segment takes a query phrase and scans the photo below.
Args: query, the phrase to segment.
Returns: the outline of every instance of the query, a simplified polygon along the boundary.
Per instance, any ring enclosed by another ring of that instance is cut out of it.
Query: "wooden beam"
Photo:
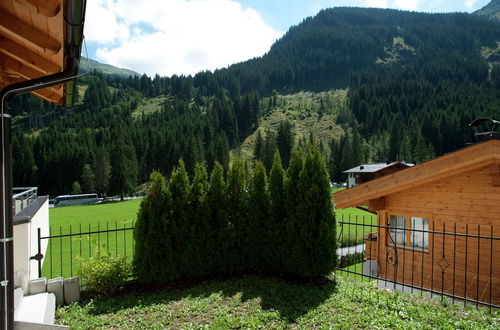
[[[14,0],[18,3],[24,6],[30,10],[36,12],[36,13],[47,17],[51,17],[56,16],[59,12],[61,8],[60,1],[58,0]]]
[[[39,30],[13,16],[9,12],[0,9],[0,17],[3,17],[0,21],[0,32],[14,39],[18,39],[34,47],[52,55],[57,54],[61,48],[61,42],[48,35],[47,32]]]
[[[5,72],[12,74],[16,74],[20,77],[28,80],[40,77],[44,75],[44,74],[20,63],[13,59],[9,57],[5,57],[0,63],[0,69]],[[55,90],[52,86],[47,89]]]
[[[62,85],[57,85],[59,86],[34,91],[32,94],[47,101],[52,103],[63,104],[63,96]]]
[[[336,203],[336,208],[343,208],[361,205],[368,200],[374,199],[434,181],[473,170],[499,162],[500,158],[500,141],[496,140],[492,140],[480,143],[437,158],[433,160],[391,174],[345,190],[335,193],[333,197]]]
[[[16,43],[9,39],[0,36],[0,51],[6,55],[35,69],[40,71],[45,74],[50,74],[62,71],[61,70],[60,66],[50,61],[26,48]]]
[[[386,201],[385,197],[380,197],[382,198],[368,200],[367,206],[370,211],[374,212],[384,210],[386,207]]]

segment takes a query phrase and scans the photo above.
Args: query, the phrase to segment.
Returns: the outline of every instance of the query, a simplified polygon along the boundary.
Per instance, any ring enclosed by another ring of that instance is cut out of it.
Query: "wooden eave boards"
[[[371,200],[375,200],[387,195],[399,192],[414,187],[447,177],[451,176],[490,165],[492,169],[492,184],[495,184],[499,180],[496,172],[500,163],[500,140],[491,140],[470,146],[427,162],[400,171],[336,193],[332,196],[337,208],[344,208],[365,205]]]
[[[0,5],[0,89],[10,84],[24,81],[56,73],[63,70],[64,40],[63,0],[1,0]],[[60,104],[64,104],[64,85],[60,85],[32,92],[37,96],[47,101]]]

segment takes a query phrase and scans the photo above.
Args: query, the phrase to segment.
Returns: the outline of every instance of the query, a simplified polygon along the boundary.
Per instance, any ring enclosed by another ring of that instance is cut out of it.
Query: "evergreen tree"
[[[172,249],[172,233],[167,228],[169,219],[167,205],[170,204],[169,199],[169,195],[166,188],[165,178],[158,172],[151,173],[151,185],[149,189],[148,194],[141,202],[140,208],[137,217],[137,221],[134,228],[135,250],[133,263],[134,271],[139,281],[147,283],[156,282],[166,282],[174,280],[178,277],[176,269],[176,261]]]
[[[121,134],[118,134],[116,143],[111,154],[111,170],[110,185],[109,187],[111,194],[118,195],[123,200],[124,195],[130,194],[136,192],[137,174],[138,169],[134,145]]]
[[[82,190],[80,185],[78,181],[74,181],[76,182],[73,182],[71,190],[71,194],[76,195],[83,193],[82,192]]]
[[[256,139],[254,144],[254,148],[253,157],[254,161],[258,160],[262,161],[264,158],[264,142],[260,129],[257,132]]]
[[[286,235],[284,228],[286,213],[285,175],[285,173],[282,167],[280,155],[277,150],[274,157],[273,165],[270,174],[269,185],[270,201],[271,217],[269,218],[270,240],[270,245],[272,248],[267,252],[270,254],[270,258],[273,262],[270,263],[271,269],[274,273],[282,271],[283,263],[282,258],[286,253],[286,247],[283,243],[283,239]]]
[[[195,172],[191,190],[189,215],[191,218],[191,235],[192,239],[189,247],[188,254],[192,261],[189,276],[198,276],[203,277],[209,275],[211,270],[213,269],[210,251],[213,247],[214,242],[211,239],[214,234],[210,225],[210,210],[207,201],[207,196],[209,187],[207,170],[204,165],[198,163],[195,167]]]
[[[299,202],[294,224],[295,232],[299,234],[295,243],[291,248],[291,273],[302,278],[315,278],[328,275],[334,270],[337,258],[336,253],[336,239],[335,230],[336,226],[331,197],[328,175],[321,154],[314,146],[307,154],[304,165],[299,177],[299,189],[298,196]]]
[[[173,170],[168,187],[168,191],[170,196],[170,200],[169,208],[171,220],[168,229],[172,239],[173,257],[177,262],[177,266],[178,275],[182,278],[193,276],[192,269],[195,264],[191,258],[193,252],[188,250],[194,244],[194,237],[191,236],[193,226],[191,222],[193,218],[189,213],[190,209],[189,204],[191,189],[187,172],[185,168],[184,162],[180,160],[177,168]]]
[[[282,239],[284,247],[282,256],[283,268],[286,273],[291,274],[295,274],[295,261],[296,255],[291,253],[299,241],[300,233],[298,230],[299,226],[298,222],[302,220],[298,216],[299,206],[302,201],[301,198],[299,181],[301,172],[303,168],[303,154],[297,150],[293,150],[290,163],[286,173],[285,190],[286,203],[285,203],[287,212],[284,221],[284,234]]]
[[[270,230],[269,226],[270,206],[270,200],[267,185],[267,179],[266,170],[263,164],[259,161],[257,161],[253,170],[249,194],[249,203],[251,210],[249,217],[249,226],[248,224],[250,246],[249,247],[249,265],[250,270],[258,273],[262,273],[268,271],[272,262],[268,251],[274,247],[270,245]]]
[[[285,122],[281,122],[278,128],[277,139],[276,137],[277,143],[277,147],[281,156],[283,162],[283,166],[288,167],[293,147],[293,138],[292,125],[287,121],[283,121]]]
[[[240,159],[234,159],[227,176],[227,198],[228,220],[231,227],[231,264],[234,271],[241,271],[245,269],[248,257],[248,249],[250,244],[248,234],[248,217],[252,210],[249,210],[249,198],[246,185],[245,174],[245,163]]]
[[[82,172],[82,174],[81,178],[82,182],[82,191],[86,193],[91,193],[95,192],[95,179],[94,174],[90,165],[91,164],[87,164],[83,167]]]
[[[210,225],[213,236],[209,239],[213,242],[213,246],[211,250],[211,255],[210,259],[213,267],[211,272],[214,274],[225,274],[227,269],[226,265],[228,249],[229,248],[227,240],[227,225],[226,194],[225,196],[226,188],[224,178],[224,173],[222,165],[218,162],[216,162],[212,171],[210,179],[210,185],[207,196],[208,203],[210,211]]]
[[[95,189],[97,193],[102,197],[108,190],[111,173],[111,167],[108,152],[102,147],[97,149],[93,162],[92,171],[94,175],[94,179]]]

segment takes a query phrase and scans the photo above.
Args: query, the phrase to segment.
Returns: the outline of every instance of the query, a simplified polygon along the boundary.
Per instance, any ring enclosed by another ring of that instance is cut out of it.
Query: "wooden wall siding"
[[[493,186],[490,168],[485,166],[479,169],[409,189],[399,193],[386,196],[386,210],[393,212],[404,211],[415,216],[431,214],[434,221],[447,221],[463,223],[500,226],[500,187]]]
[[[409,248],[395,248],[388,244],[387,229],[379,228],[378,240],[371,243],[378,245],[369,249],[377,254],[367,253],[368,258],[379,260],[380,277],[411,285],[420,286],[437,291],[500,305],[500,241],[485,238],[463,237],[436,233],[429,235],[429,247],[427,252],[413,251]],[[429,230],[433,231],[486,236],[500,237],[500,187],[493,186],[490,168],[487,166],[477,170],[465,173],[391,195],[386,196],[386,210],[379,211],[379,225],[386,226],[389,222],[389,215],[400,215],[411,216],[429,217]]]
[[[498,305],[500,304],[500,245],[500,241],[484,238],[460,237],[451,235],[435,234],[430,234],[428,252],[414,251],[410,249],[396,248],[387,245],[387,233],[385,229],[380,229],[381,239],[378,243],[379,276],[388,280],[424,288],[468,298]],[[480,227],[481,236],[490,236],[492,226],[471,225],[467,227],[469,235],[477,235]],[[455,223],[441,223],[434,223],[435,231],[443,231],[454,232]],[[457,233],[466,232],[466,225],[457,224]],[[493,227],[493,236],[500,237],[500,227]]]

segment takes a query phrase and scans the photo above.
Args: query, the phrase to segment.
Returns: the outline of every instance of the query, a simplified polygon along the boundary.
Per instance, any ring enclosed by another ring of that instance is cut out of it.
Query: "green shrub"
[[[127,281],[128,277],[131,273],[131,265],[127,262],[125,257],[113,256],[106,253],[99,252],[96,256],[85,260],[80,260],[80,275],[83,286],[88,290],[104,294],[110,294],[114,292]]]

